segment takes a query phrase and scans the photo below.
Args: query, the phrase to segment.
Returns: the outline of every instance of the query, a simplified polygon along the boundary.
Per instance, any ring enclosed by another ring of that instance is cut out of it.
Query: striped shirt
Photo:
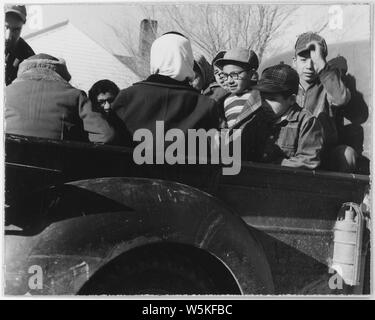
[[[224,102],[224,111],[227,122],[228,128],[232,128],[235,123],[237,119],[244,109],[247,102],[250,106],[254,104],[259,99],[259,92],[256,90],[252,90],[246,92],[240,96],[235,95],[233,94],[227,97]]]

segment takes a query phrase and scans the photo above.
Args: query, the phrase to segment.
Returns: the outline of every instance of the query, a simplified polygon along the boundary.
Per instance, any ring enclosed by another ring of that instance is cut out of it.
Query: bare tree
[[[171,5],[146,7],[145,12],[153,12],[153,18],[159,21],[160,28],[165,30],[172,29],[179,31],[190,38],[194,46],[209,58],[212,58],[219,50],[228,49],[235,47],[244,47],[253,49],[261,60],[264,52],[272,38],[276,36],[283,25],[287,17],[297,8],[296,6],[276,5],[242,4],[219,5],[205,4],[191,5],[183,4],[185,5]]]
[[[138,29],[132,28],[125,24],[121,23],[111,23],[111,24],[104,22],[110,27],[126,50],[127,52],[126,56],[118,56],[133,72],[141,78],[146,78],[149,74],[149,68],[150,54],[149,49],[153,41],[157,35],[157,26],[153,23],[151,19],[144,19],[149,21],[149,27],[150,25],[149,35],[145,35],[140,24]],[[143,21],[138,21],[142,24]]]
[[[148,5],[142,7],[143,14],[148,19],[158,21],[158,30],[154,33],[159,35],[167,31],[179,31],[188,37],[192,42],[194,51],[204,54],[209,60],[220,50],[229,49],[235,47],[244,47],[253,49],[261,60],[271,40],[278,35],[285,23],[286,18],[296,10],[296,6],[279,5],[241,4],[220,5],[204,4],[181,4],[177,5]],[[110,25],[122,43],[137,60],[138,74],[145,75],[148,71],[148,57],[140,54],[134,30],[116,25]]]

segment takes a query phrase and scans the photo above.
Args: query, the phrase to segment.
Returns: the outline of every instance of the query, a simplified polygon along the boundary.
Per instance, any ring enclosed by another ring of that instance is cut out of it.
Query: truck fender
[[[194,188],[174,182],[136,178],[101,178],[77,181],[54,186],[30,196],[21,203],[7,209],[8,224],[5,238],[6,294],[75,294],[101,270],[120,256],[132,250],[154,244],[173,244],[194,248],[215,257],[231,274],[242,294],[271,294],[274,290],[270,268],[260,243],[242,219],[217,198]],[[40,283],[37,274],[38,269],[43,278]]]

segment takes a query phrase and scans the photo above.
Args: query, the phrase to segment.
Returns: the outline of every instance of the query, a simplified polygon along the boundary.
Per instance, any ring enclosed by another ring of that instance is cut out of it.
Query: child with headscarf
[[[136,83],[127,89],[121,90],[113,105],[113,109],[124,123],[132,136],[137,129],[144,128],[150,130],[155,139],[156,121],[163,121],[165,131],[174,128],[180,129],[186,134],[188,129],[197,129],[202,128],[207,130],[219,127],[219,117],[215,101],[202,95],[189,84],[194,78],[194,59],[190,42],[185,36],[175,32],[171,32],[163,35],[154,41],[151,48],[150,57],[150,68],[151,74],[146,80]]]

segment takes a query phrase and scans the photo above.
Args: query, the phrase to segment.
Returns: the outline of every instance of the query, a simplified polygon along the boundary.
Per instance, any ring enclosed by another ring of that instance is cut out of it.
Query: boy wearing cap
[[[232,129],[237,128],[239,123],[248,115],[255,111],[259,105],[260,99],[259,92],[251,88],[256,83],[257,75],[257,71],[259,64],[258,58],[254,51],[243,48],[234,48],[226,52],[223,57],[215,61],[215,66],[223,70],[221,76],[225,81],[226,88],[232,93],[224,100],[224,111],[227,123],[227,128]]]
[[[13,4],[5,6],[5,60],[6,64],[5,75],[5,79],[6,85],[9,85],[17,76],[18,67],[21,62],[31,56],[35,54],[31,47],[20,37],[22,28],[26,21],[26,10],[25,6],[21,5],[16,5]]]
[[[297,103],[303,108],[309,111],[320,120],[324,131],[325,154],[324,157],[324,167],[341,171],[351,172],[355,169],[356,163],[356,152],[351,147],[345,146],[338,146],[338,135],[335,116],[337,109],[346,105],[349,101],[351,97],[350,91],[347,89],[341,79],[339,70],[335,69],[328,64],[326,60],[328,52],[326,41],[318,33],[307,32],[300,35],[297,40],[295,46],[295,55],[293,59],[293,64],[299,75],[300,81],[297,97]]]
[[[226,122],[224,112],[224,102],[226,98],[231,94],[225,87],[225,82],[222,77],[222,70],[213,64],[218,60],[223,57],[226,51],[221,51],[216,54],[210,66],[212,75],[211,83],[209,83],[208,87],[203,90],[202,94],[216,101],[217,103],[217,108],[219,115],[220,128],[226,127]]]
[[[224,79],[222,77],[222,70],[218,67],[215,64],[216,61],[224,56],[225,52],[226,51],[221,51],[216,54],[216,55],[212,61],[211,64],[214,78],[207,88],[203,91],[203,95],[205,95],[216,101],[221,105],[223,105],[223,103],[226,97],[230,94],[228,90],[226,88]]]
[[[322,128],[319,121],[307,110],[301,108],[296,102],[296,95],[298,91],[299,79],[297,72],[290,66],[284,64],[280,64],[265,69],[259,82],[254,88],[260,91],[262,105],[255,113],[253,119],[247,123],[242,132],[244,142],[248,141],[253,142],[247,144],[249,148],[257,149],[257,153],[251,153],[258,158],[248,160],[259,160],[263,162],[279,164],[283,166],[310,169],[316,169],[320,164],[320,154],[323,143]]]

